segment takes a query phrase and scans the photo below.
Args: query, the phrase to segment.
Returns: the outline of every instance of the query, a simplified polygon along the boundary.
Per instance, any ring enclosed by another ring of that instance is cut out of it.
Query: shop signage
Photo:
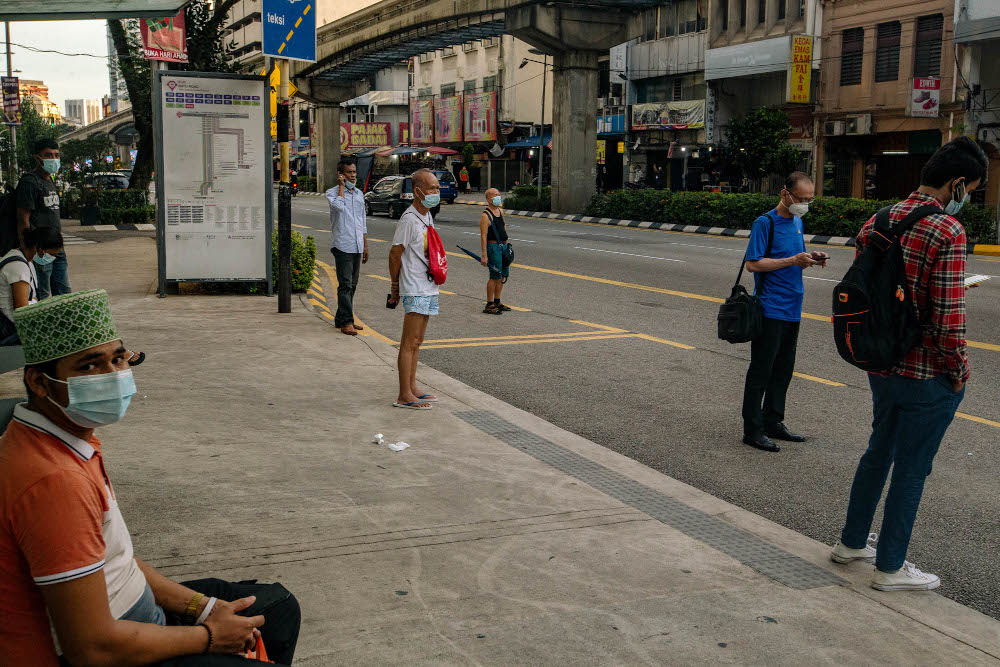
[[[465,94],[464,105],[465,121],[464,125],[465,131],[465,141],[496,141],[497,137],[496,118],[496,91],[486,92],[487,93]]]
[[[340,137],[341,141],[341,150],[345,151],[369,148],[380,148],[391,145],[390,128],[390,123],[341,123]]]
[[[409,124],[406,122],[401,122],[397,125],[399,126],[398,133],[399,143],[406,145],[409,141],[409,134],[408,130]]]
[[[599,134],[623,134],[625,130],[625,118],[624,114],[617,114],[613,115],[598,116],[598,128],[597,130]]]
[[[596,164],[605,164],[606,160],[606,140],[596,140]]]
[[[617,151],[620,155],[625,153],[625,143],[624,141],[621,141],[617,142]]]
[[[914,78],[911,92],[910,113],[911,117],[928,118],[939,118],[941,80],[937,78]]]
[[[787,35],[781,37],[707,50],[705,60],[705,80],[751,76],[764,73],[785,71],[788,65],[790,50],[790,39]]]
[[[19,77],[2,77],[0,85],[2,88],[3,102],[4,124],[17,126],[21,125],[21,101],[19,89]]]
[[[187,51],[184,10],[182,9],[175,17],[140,19],[139,24],[144,57],[148,60],[154,60],[185,63],[189,61]]]
[[[712,85],[708,85],[706,96],[706,111],[705,115],[706,143],[713,144],[715,140],[716,110],[716,95],[715,90]]]
[[[788,64],[786,100],[790,103],[797,103],[808,104],[811,100],[811,73],[813,54],[813,38],[808,35],[794,35],[791,39],[791,57]]]
[[[706,100],[693,100],[658,103],[633,104],[632,129],[640,131],[645,130],[678,130],[703,128],[705,124]]]

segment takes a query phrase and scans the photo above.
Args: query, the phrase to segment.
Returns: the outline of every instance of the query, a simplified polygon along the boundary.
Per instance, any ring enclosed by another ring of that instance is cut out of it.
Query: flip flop
[[[431,406],[421,407],[421,402],[416,402],[403,403],[395,402],[393,403],[393,407],[400,408],[418,410],[432,410]]]
[[[430,394],[425,394],[417,397],[421,402],[428,403],[432,403],[439,402],[438,398]]]

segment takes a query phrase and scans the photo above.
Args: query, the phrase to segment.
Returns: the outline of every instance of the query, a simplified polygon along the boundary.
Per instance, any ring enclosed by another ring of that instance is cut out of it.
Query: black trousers
[[[331,248],[335,261],[338,284],[337,297],[337,310],[335,316],[335,326],[340,328],[354,323],[353,312],[353,299],[359,282],[362,253],[345,253],[336,248]]]
[[[280,665],[291,665],[300,629],[301,615],[299,604],[293,595],[261,611],[266,620],[260,631],[269,659]],[[205,595],[229,602],[253,595],[263,600],[271,584],[259,584],[253,581],[230,582],[218,579],[203,579],[183,583],[183,585]],[[212,654],[179,657],[156,663],[155,667],[247,667],[263,664],[236,656]],[[180,619],[167,613],[167,625],[180,625]],[[61,665],[69,667],[70,663],[64,658],[60,658]]]
[[[745,435],[754,435],[760,433],[784,420],[787,390],[793,376],[800,323],[765,318],[762,332],[751,344],[751,362],[746,376],[742,412]]]

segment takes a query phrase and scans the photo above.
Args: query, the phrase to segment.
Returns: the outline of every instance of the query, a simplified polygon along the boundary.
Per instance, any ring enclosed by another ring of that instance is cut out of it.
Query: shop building
[[[959,88],[955,72],[957,48],[953,41],[955,0],[872,0],[856,2],[824,1],[823,40],[829,64],[824,70],[819,114],[817,163],[822,166],[822,177],[817,184],[818,194],[883,199],[899,198],[910,193],[919,182],[921,168],[938,147],[962,133],[964,118],[964,92]]]

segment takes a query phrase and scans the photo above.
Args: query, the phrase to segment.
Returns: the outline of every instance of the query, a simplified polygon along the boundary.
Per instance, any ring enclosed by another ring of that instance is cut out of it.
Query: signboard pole
[[[545,147],[543,142],[544,136],[544,126],[545,96],[547,63],[547,54],[543,54],[543,61],[542,87],[541,100],[541,112],[539,132],[539,146],[538,175],[537,200],[540,206],[542,199],[543,176],[544,162],[544,151]]]
[[[12,59],[11,44],[10,27],[9,22],[5,21],[6,51],[7,76],[11,78],[13,74],[12,67]],[[18,172],[16,129],[12,124],[9,128],[11,140],[12,156],[12,164],[15,176]]]
[[[278,195],[278,274],[279,291],[278,296],[279,314],[291,313],[291,193],[289,167],[289,147],[288,143],[289,127],[289,64],[287,59],[279,59],[278,64],[280,79],[278,95],[277,123],[280,163],[280,181]]]

